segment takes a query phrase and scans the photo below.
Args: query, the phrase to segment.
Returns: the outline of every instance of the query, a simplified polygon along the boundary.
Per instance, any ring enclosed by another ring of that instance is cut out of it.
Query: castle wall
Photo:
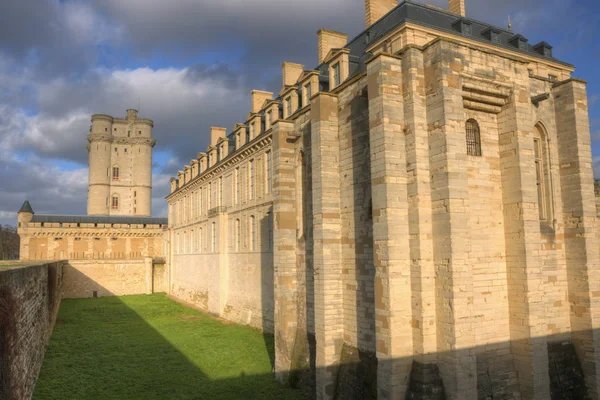
[[[193,213],[197,188],[224,182],[223,193],[237,197],[236,175],[242,179],[241,196],[248,196],[248,160],[268,148],[273,154],[273,192],[265,206],[272,211],[273,238],[258,234],[256,252],[239,251],[253,239],[247,224],[248,213],[261,215],[259,204],[220,201],[213,190],[211,205],[187,222],[175,220],[171,227],[171,292],[225,318],[261,327],[255,314],[266,321],[271,314],[276,344],[275,374],[280,381],[310,385],[317,399],[345,395],[349,381],[354,391],[376,392],[379,398],[417,397],[434,391],[452,399],[496,397],[539,398],[573,395],[585,385],[592,394],[598,390],[595,355],[600,348],[592,333],[596,327],[594,266],[598,255],[595,200],[591,194],[591,167],[584,83],[569,78],[571,68],[469,40],[407,24],[388,34],[390,41],[373,43],[365,69],[328,91],[314,92],[310,103],[288,112],[268,130],[198,175],[174,180],[168,200],[171,218]],[[209,232],[215,222],[219,244],[206,255],[188,254],[184,242],[194,228]],[[282,100],[299,94],[286,85],[281,92]],[[574,360],[571,369],[557,366],[564,359]],[[264,149],[252,145],[273,138]],[[345,57],[334,55],[325,63]]]
[[[63,281],[62,276],[63,262],[32,264],[10,262],[13,264],[0,263],[0,378],[0,397],[6,400],[31,398],[55,321],[60,304]]]
[[[128,295],[135,294],[147,294],[165,291],[163,284],[157,287],[153,283],[164,281],[165,270],[161,267],[156,267],[151,257],[145,258],[132,259],[74,260],[68,260],[64,266],[63,285],[63,298],[81,298]]]
[[[22,222],[18,229],[20,237],[20,260],[60,260],[67,259],[71,260],[90,259],[126,259],[146,257],[164,257],[163,237],[164,233],[163,228],[158,225],[128,224],[102,224],[42,222]]]

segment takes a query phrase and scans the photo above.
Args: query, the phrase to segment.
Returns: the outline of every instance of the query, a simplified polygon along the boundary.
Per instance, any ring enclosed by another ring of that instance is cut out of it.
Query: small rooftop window
[[[453,27],[465,36],[472,36],[472,29],[471,22],[468,20],[464,18],[459,18],[453,25]]]
[[[516,47],[517,48],[522,51],[528,51],[528,39],[519,34],[513,36],[509,39],[509,43]]]

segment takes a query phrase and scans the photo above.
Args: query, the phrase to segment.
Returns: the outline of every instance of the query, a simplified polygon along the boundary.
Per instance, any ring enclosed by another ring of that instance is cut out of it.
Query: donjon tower
[[[87,137],[88,141],[89,171],[88,203],[87,208],[88,215],[143,216],[151,216],[152,180],[152,152],[156,142],[152,137],[153,120],[138,118],[136,109],[128,109],[126,119],[112,117],[104,114],[92,114],[90,133]]]

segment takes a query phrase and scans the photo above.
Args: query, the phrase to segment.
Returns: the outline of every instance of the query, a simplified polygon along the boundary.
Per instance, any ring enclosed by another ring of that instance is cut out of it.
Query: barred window
[[[469,119],[466,123],[466,134],[467,154],[474,156],[480,156],[482,155],[481,151],[480,130],[478,123],[473,119]]]

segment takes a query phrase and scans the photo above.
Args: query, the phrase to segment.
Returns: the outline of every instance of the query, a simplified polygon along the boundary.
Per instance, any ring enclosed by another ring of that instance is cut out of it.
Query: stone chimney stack
[[[452,13],[465,17],[466,15],[465,4],[465,0],[449,0],[449,11]]]
[[[331,49],[337,48],[341,48],[345,47],[348,41],[348,35],[341,33],[324,29],[320,29],[318,32],[318,63],[321,64]]]
[[[295,85],[302,74],[304,70],[304,65],[288,62],[283,62],[282,67],[283,87]]]
[[[226,128],[218,127],[211,127],[210,130],[210,136],[211,134],[210,140],[210,144],[211,146],[215,146],[220,138],[226,136],[227,129]]]
[[[251,91],[252,103],[252,113],[256,113],[260,111],[263,105],[266,100],[271,100],[273,96],[273,92],[268,92],[257,90],[253,90]]]
[[[369,27],[395,7],[397,6],[398,2],[397,0],[365,0],[366,22],[366,27]]]

